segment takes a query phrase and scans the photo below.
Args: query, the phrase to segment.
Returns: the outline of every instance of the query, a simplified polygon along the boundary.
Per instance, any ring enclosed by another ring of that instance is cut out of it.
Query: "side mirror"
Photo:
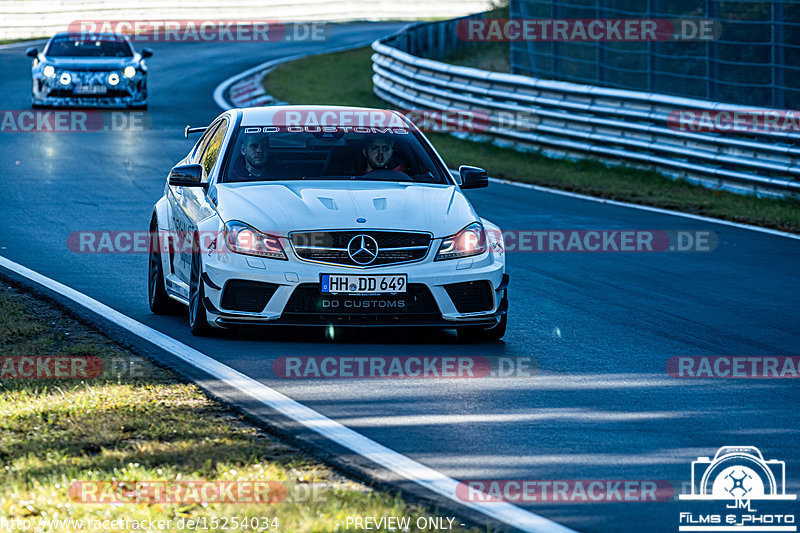
[[[201,182],[204,170],[201,164],[186,164],[173,167],[168,178],[168,183],[170,186],[191,187],[203,187],[206,185]]]
[[[143,58],[147,58],[152,56],[153,54],[153,50],[149,48],[143,48],[140,53],[142,57]]]
[[[33,47],[26,49],[26,56],[30,57],[35,58],[38,56],[38,52],[37,48]]]
[[[483,188],[488,186],[488,176],[485,170],[480,168],[463,165],[459,167],[459,172],[461,179],[461,188],[466,189]]]

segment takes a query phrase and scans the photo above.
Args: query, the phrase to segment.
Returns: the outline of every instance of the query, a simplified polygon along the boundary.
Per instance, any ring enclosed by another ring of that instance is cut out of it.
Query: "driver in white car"
[[[235,162],[231,172],[231,176],[238,181],[262,180],[266,178],[266,167],[269,156],[269,137],[265,135],[251,134],[245,134],[241,140],[241,157]]]

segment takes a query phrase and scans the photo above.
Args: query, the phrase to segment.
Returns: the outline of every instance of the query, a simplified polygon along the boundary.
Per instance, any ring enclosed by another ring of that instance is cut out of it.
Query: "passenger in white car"
[[[375,136],[367,139],[363,148],[362,154],[366,161],[365,167],[363,174],[378,170],[385,170],[406,171],[406,166],[402,164],[391,166],[395,144],[394,140],[388,136]]]

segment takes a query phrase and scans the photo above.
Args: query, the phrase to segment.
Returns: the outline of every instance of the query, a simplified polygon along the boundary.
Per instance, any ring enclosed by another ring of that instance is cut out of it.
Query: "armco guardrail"
[[[319,21],[338,22],[352,20],[393,20],[451,17],[486,9],[490,6],[490,0],[358,0],[233,0],[221,3],[217,0],[178,0],[167,2],[160,0],[60,0],[0,0],[0,39],[13,39],[44,36],[67,30],[70,23],[80,20],[216,20],[221,19],[283,21]]]
[[[588,157],[657,170],[668,175],[715,188],[723,188],[737,192],[773,196],[800,196],[800,133],[784,131],[765,131],[741,133],[709,133],[684,130],[667,125],[671,113],[683,110],[718,112],[741,110],[741,107],[701,100],[575,84],[461,67],[418,57],[402,50],[429,49],[440,56],[455,33],[454,21],[414,25],[393,36],[373,43],[374,93],[397,108],[450,111],[463,110],[488,115],[491,123],[478,137],[525,150],[541,150],[548,155]],[[510,114],[521,119],[512,128],[500,118]]]

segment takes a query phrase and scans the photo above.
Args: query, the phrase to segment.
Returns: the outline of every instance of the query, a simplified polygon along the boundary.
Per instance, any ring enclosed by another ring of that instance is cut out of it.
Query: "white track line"
[[[251,378],[158,331],[143,324],[75,290],[4,257],[0,256],[1,266],[59,294],[94,312],[143,339],[169,352],[184,361],[328,439],[391,471],[396,474],[452,501],[521,530],[534,533],[575,533],[564,526],[505,502],[490,503],[461,501],[455,494],[459,482],[378,443]]]
[[[773,229],[756,226],[720,219],[649,206],[595,197],[577,193],[544,187],[527,183],[495,178],[490,178],[490,181],[523,188],[585,200],[646,211],[692,219],[712,223],[720,224],[729,226],[793,239],[800,240],[800,235]]]
[[[301,54],[299,55],[289,56],[265,62],[231,77],[226,79],[217,86],[213,93],[213,97],[216,104],[223,110],[228,110],[235,107],[224,98],[225,91],[234,83],[252,74],[272,68],[276,65],[305,57],[308,54]]]

